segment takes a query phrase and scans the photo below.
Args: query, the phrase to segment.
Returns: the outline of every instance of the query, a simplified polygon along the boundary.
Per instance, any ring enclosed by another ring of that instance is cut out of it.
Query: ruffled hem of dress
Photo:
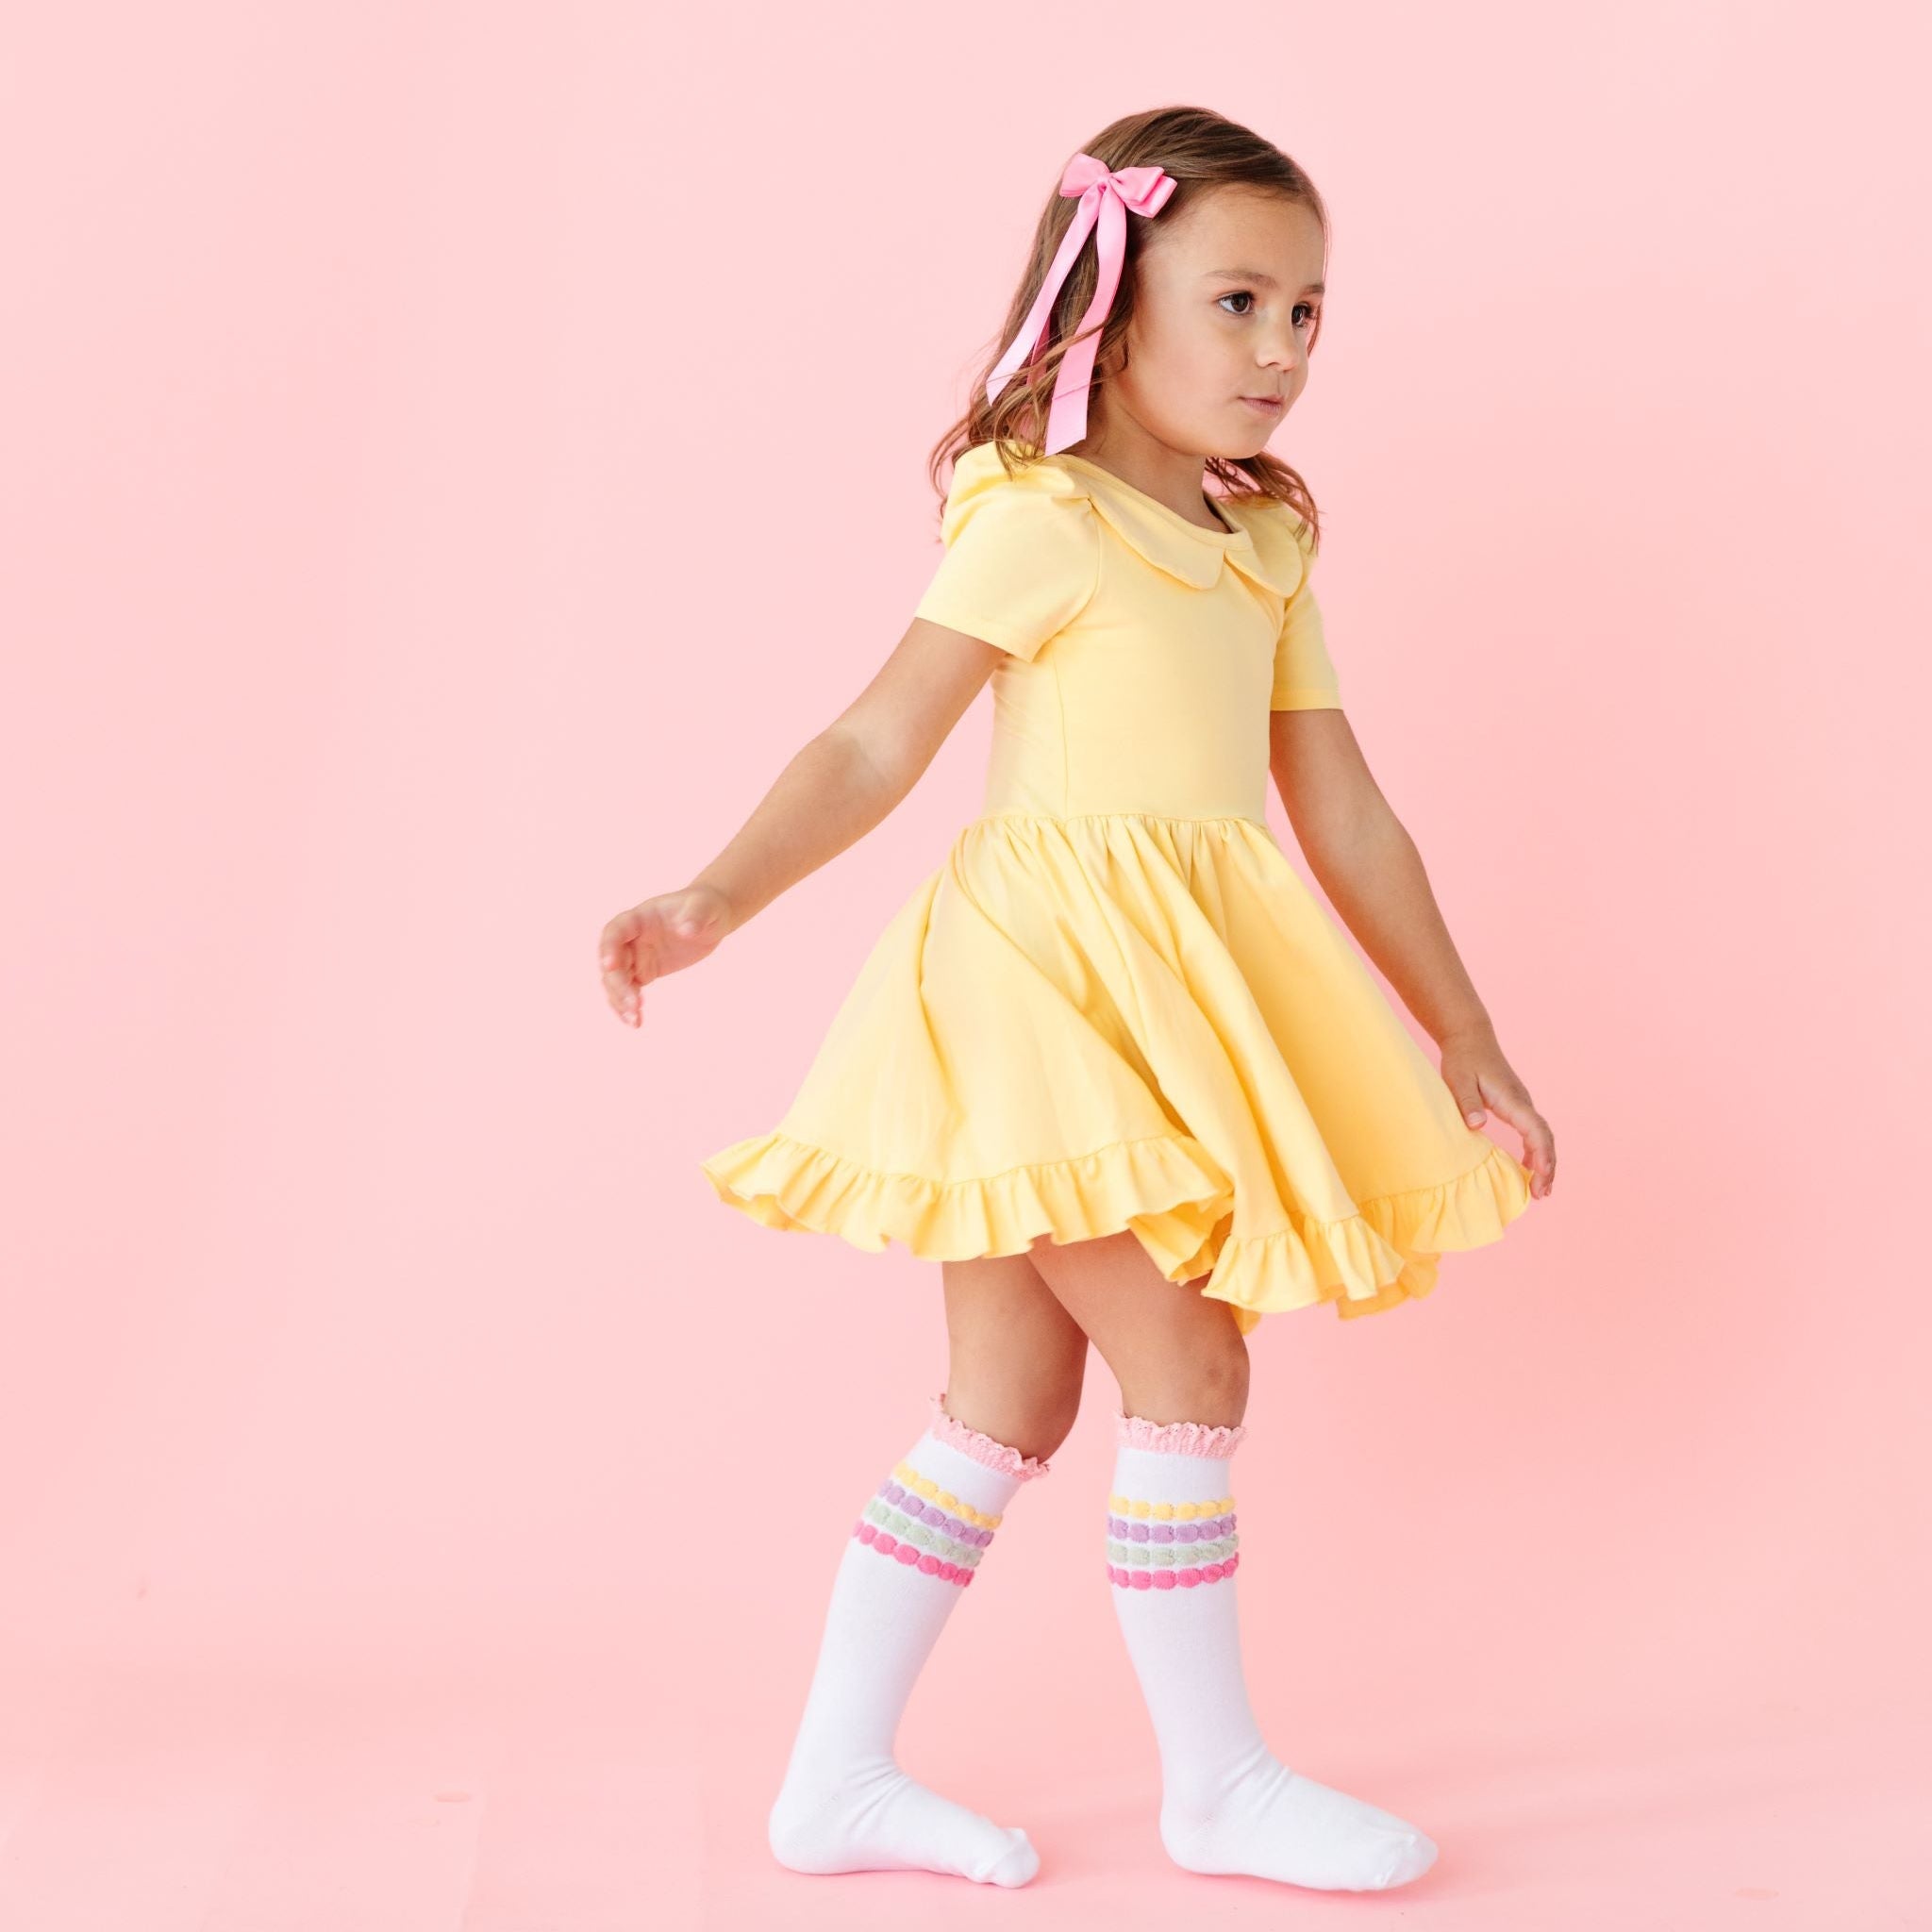
[[[1232,1184],[1190,1136],[1158,1135],[1119,1142],[1076,1158],[1016,1167],[991,1176],[948,1182],[881,1172],[778,1130],[724,1148],[698,1163],[722,1201],[771,1227],[832,1234],[873,1253],[896,1239],[921,1259],[960,1259],[1022,1254],[1042,1234],[1061,1244],[1101,1237],[1131,1227],[1169,1279],[1204,1271],[1215,1226],[1233,1208]]]
[[[1471,1132],[1488,1150],[1474,1167],[1445,1182],[1363,1201],[1355,1215],[1330,1222],[1291,1212],[1291,1225],[1265,1234],[1236,1236],[1231,1232],[1232,1184],[1191,1137],[1158,1135],[1120,1142],[1074,1158],[1016,1167],[991,1176],[950,1182],[883,1173],[778,1130],[732,1144],[698,1163],[721,1200],[768,1227],[831,1234],[872,1253],[897,1240],[921,1259],[958,1259],[1022,1254],[1042,1234],[1062,1244],[1132,1229],[1165,1277],[1179,1284],[1207,1274],[1200,1292],[1230,1304],[1241,1333],[1251,1332],[1264,1315],[1327,1301],[1343,1319],[1379,1312],[1425,1296],[1435,1287],[1440,1254],[1493,1243],[1529,1203],[1528,1169],[1488,1137]]]
[[[1228,1237],[1214,1246],[1202,1293],[1229,1302],[1244,1333],[1263,1315],[1326,1301],[1345,1319],[1379,1312],[1425,1297],[1437,1283],[1440,1255],[1493,1243],[1530,1203],[1527,1168],[1487,1136],[1475,1135],[1488,1149],[1473,1168],[1443,1183],[1363,1201],[1355,1216],[1333,1222],[1295,1216],[1290,1227],[1261,1236]]]

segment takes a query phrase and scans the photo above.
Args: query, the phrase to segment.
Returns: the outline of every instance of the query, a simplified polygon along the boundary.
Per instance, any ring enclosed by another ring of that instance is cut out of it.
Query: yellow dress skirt
[[[1130,1230],[1165,1278],[1230,1304],[1243,1334],[1266,1314],[1328,1301],[1345,1318],[1385,1310],[1431,1291],[1441,1254],[1491,1243],[1530,1201],[1525,1165],[1461,1118],[1456,1101],[1346,936],[1290,864],[1264,820],[1271,709],[1340,705],[1299,518],[1268,498],[1220,498],[1224,532],[1207,530],[1087,460],[1064,452],[1008,469],[985,443],[957,462],[941,531],[947,548],[917,613],[1000,646],[992,746],[983,808],[887,925],[862,965],[782,1119],[699,1162],[721,1201],[772,1228],[826,1233],[874,1252],[894,1240],[929,1260],[1001,1256]]]

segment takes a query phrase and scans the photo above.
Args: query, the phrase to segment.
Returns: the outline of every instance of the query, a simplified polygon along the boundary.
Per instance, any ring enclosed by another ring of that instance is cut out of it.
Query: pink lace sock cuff
[[[931,1434],[977,1462],[1023,1482],[1050,1473],[1050,1464],[1046,1459],[1031,1457],[962,1423],[944,1411],[944,1390],[929,1396],[931,1410]]]
[[[1246,1433],[1246,1424],[1210,1425],[1189,1422],[1160,1424],[1116,1410],[1117,1445],[1161,1453],[1222,1458],[1230,1457]]]

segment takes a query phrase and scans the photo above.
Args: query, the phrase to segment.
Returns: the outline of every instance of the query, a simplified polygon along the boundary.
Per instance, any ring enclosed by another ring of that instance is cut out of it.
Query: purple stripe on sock
[[[1154,1523],[1108,1515],[1108,1531],[1116,1540],[1159,1544],[1187,1543],[1214,1541],[1234,1531],[1237,1521],[1236,1512],[1220,1517],[1178,1524]]]
[[[959,1541],[983,1547],[991,1544],[995,1531],[966,1524],[889,1478],[874,1492],[909,1519],[922,1522]]]

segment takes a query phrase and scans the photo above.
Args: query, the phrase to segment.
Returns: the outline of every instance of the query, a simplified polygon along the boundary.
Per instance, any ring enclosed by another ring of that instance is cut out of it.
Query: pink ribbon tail
[[[1096,231],[1097,271],[1095,291],[1058,370],[1049,411],[1044,448],[1049,455],[1081,439],[1086,433],[1088,404],[1100,331],[1117,292],[1124,262],[1127,210],[1150,218],[1165,204],[1177,183],[1158,165],[1112,171],[1083,150],[1069,161],[1059,183],[1060,194],[1080,197],[1078,207],[1024,321],[986,381],[987,399],[990,405],[1038,349],[1048,325],[1053,307],[1089,234]]]

